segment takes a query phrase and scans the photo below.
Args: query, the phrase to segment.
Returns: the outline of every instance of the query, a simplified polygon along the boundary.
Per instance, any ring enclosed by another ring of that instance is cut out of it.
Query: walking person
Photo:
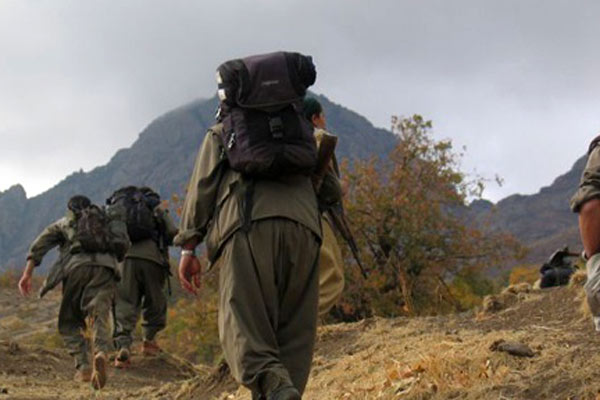
[[[343,217],[342,194],[339,169],[335,155],[332,151],[329,164],[321,181],[319,189],[319,206],[321,213],[321,222],[323,234],[323,242],[320,250],[319,261],[319,317],[325,316],[340,298],[343,291],[345,282],[344,273],[344,264],[341,249],[336,238],[334,227],[334,222]],[[326,117],[321,104],[317,99],[311,97],[304,100],[304,115],[311,123],[315,129],[314,133],[318,149],[322,146],[324,141],[334,137],[337,144],[337,138],[326,131]]]
[[[117,355],[115,359],[115,367],[122,368],[130,366],[131,352],[134,331],[141,314],[143,340],[140,352],[145,356],[155,356],[161,351],[155,339],[157,334],[166,327],[167,317],[167,284],[170,273],[169,255],[168,250],[177,231],[176,227],[168,211],[161,206],[160,196],[152,189],[148,187],[138,188],[132,185],[116,191],[108,201],[112,204],[122,204],[127,211],[127,228],[132,244],[125,257],[124,262],[120,265],[121,279],[117,286],[117,292],[115,304],[115,343],[117,347]]]
[[[182,247],[179,275],[183,288],[194,293],[199,289],[202,267],[194,251],[201,242],[205,242],[209,262],[219,269],[219,334],[225,358],[235,379],[252,391],[253,399],[280,400],[300,400],[309,375],[316,331],[318,298],[318,258],[321,235],[320,219],[316,195],[310,176],[317,166],[316,146],[312,128],[302,114],[302,101],[307,87],[314,83],[316,75],[311,58],[295,53],[278,52],[224,63],[218,70],[219,93],[221,101],[217,124],[209,129],[200,150],[190,179],[176,244]]]
[[[47,252],[55,247],[59,247],[59,259],[53,266],[40,292],[41,297],[62,282],[62,297],[58,319],[58,329],[69,352],[75,360],[75,381],[90,382],[95,389],[101,389],[106,383],[107,354],[111,349],[111,333],[109,329],[109,317],[118,278],[117,267],[118,260],[122,260],[130,244],[122,211],[115,207],[106,211],[96,206],[85,196],[78,195],[69,199],[67,212],[64,217],[46,227],[32,243],[27,256],[27,263],[18,285],[20,292],[26,297],[32,292],[32,279],[34,268],[40,265]],[[83,334],[87,327],[91,330],[93,339],[92,367],[90,365],[89,344]]]

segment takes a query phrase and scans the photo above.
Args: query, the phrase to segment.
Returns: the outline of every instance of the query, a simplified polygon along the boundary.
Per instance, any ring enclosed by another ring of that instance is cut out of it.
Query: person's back
[[[219,332],[225,358],[235,379],[250,388],[255,399],[299,399],[309,375],[316,330],[316,316],[318,297],[318,282],[317,261],[321,232],[316,195],[309,175],[286,173],[267,177],[249,176],[233,169],[224,142],[224,137],[229,137],[227,144],[230,151],[235,142],[236,135],[223,135],[223,124],[217,124],[208,131],[196,160],[183,209],[180,231],[174,242],[183,248],[179,269],[180,281],[185,289],[194,292],[199,285],[200,264],[194,254],[194,248],[205,239],[210,262],[219,265]]]
[[[207,237],[207,249],[209,260],[213,261],[218,255],[220,247],[229,236],[249,222],[270,218],[283,218],[295,221],[303,225],[319,236],[320,229],[316,198],[310,177],[302,175],[290,175],[273,179],[245,179],[242,174],[229,168],[226,159],[222,155],[222,144],[219,138],[221,123],[209,128],[204,141],[191,180],[208,184],[204,190],[189,190],[183,208],[180,229],[185,236],[185,231],[198,224],[205,224],[214,218],[214,223],[209,227]],[[207,208],[201,209],[194,204],[214,204],[216,209]],[[210,181],[213,176],[219,176],[219,184]],[[187,218],[192,215],[194,219]]]
[[[31,279],[34,266],[39,266],[45,254],[54,247],[59,247],[60,254],[41,290],[40,297],[61,282],[63,295],[58,318],[58,329],[70,353],[74,358],[77,371],[75,378],[82,381],[91,381],[96,390],[106,384],[107,353],[110,349],[109,317],[116,283],[118,276],[116,269],[118,259],[122,259],[129,245],[126,229],[122,217],[116,209],[109,213],[95,206],[85,196],[75,196],[69,200],[67,215],[47,227],[33,242],[27,256],[27,265],[19,284],[19,289],[23,295],[29,295],[31,291]],[[95,354],[93,356],[93,370],[89,367],[88,344],[82,333],[85,329],[87,316],[92,322]]]
[[[127,204],[128,210],[128,231],[138,233],[136,241],[132,236],[132,244],[127,253],[124,262],[120,265],[121,279],[118,284],[114,310],[116,323],[114,336],[118,352],[115,362],[115,367],[122,368],[130,365],[131,346],[133,342],[133,333],[141,314],[143,318],[142,327],[142,354],[148,356],[156,355],[161,351],[155,339],[157,333],[165,328],[167,321],[167,299],[165,288],[170,272],[168,249],[177,230],[167,211],[161,207],[160,197],[152,188],[130,186],[116,191],[109,201]],[[138,223],[146,213],[149,220],[146,224]],[[146,229],[134,225],[149,225]],[[133,197],[136,201],[128,201]]]

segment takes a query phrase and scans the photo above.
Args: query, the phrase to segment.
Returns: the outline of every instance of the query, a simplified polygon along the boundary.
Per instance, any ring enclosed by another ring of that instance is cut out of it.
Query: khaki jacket
[[[207,252],[210,262],[215,261],[223,244],[239,229],[244,225],[248,182],[237,172],[230,169],[218,133],[223,127],[219,124],[209,129],[198,154],[189,184],[186,198],[183,207],[179,232],[174,241],[179,247],[192,238],[206,241]],[[252,206],[249,215],[249,220],[254,221],[270,218],[285,218],[298,222],[313,232],[317,237],[321,238],[321,228],[317,200],[310,177],[301,175],[292,175],[278,180],[266,179],[254,179],[254,191],[251,201]]]
[[[596,146],[590,153],[580,181],[579,187],[571,199],[570,204],[571,209],[575,212],[579,212],[582,205],[589,200],[595,198],[600,198],[600,146]]]
[[[168,211],[161,208],[161,206],[157,206],[154,211],[159,226],[160,226],[164,236],[158,240],[162,241],[161,245],[152,239],[141,240],[132,244],[125,257],[128,258],[135,258],[147,260],[161,265],[168,266],[169,264],[168,247],[173,244],[173,239],[178,232],[177,228]]]
[[[32,243],[27,256],[27,260],[33,260],[35,266],[39,266],[44,256],[53,248],[58,247],[59,251],[59,256],[57,260],[50,269],[48,277],[45,281],[40,291],[40,297],[60,283],[74,268],[84,265],[92,265],[103,266],[109,268],[117,273],[117,260],[114,255],[107,253],[91,253],[79,252],[73,253],[72,249],[78,245],[74,241],[75,229],[73,226],[75,218],[72,212],[68,211],[65,217],[58,220],[46,227]],[[127,241],[126,234],[126,228],[123,226],[112,230],[114,234],[124,236],[123,241]],[[119,221],[112,221],[111,224],[117,224],[122,223]]]

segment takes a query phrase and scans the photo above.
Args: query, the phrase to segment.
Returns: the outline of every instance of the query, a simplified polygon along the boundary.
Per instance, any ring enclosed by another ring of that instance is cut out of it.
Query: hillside
[[[355,323],[320,327],[311,376],[304,399],[308,400],[337,399],[470,399],[596,399],[600,389],[600,373],[596,367],[600,345],[591,323],[580,311],[581,289],[565,287],[541,291],[520,290],[509,294],[514,300],[514,305],[497,313],[476,313],[422,318],[370,319]],[[110,369],[109,385],[94,398],[103,399],[157,399],[250,400],[249,393],[235,384],[227,374],[213,372],[205,367],[193,367],[173,356],[166,354],[158,359],[133,358],[138,367],[123,371]],[[74,399],[87,398],[93,394],[88,386],[71,382],[71,362],[63,349],[52,349],[40,344],[26,344],[26,338],[8,341],[0,339],[0,399]],[[518,357],[494,350],[500,340],[522,342],[532,350],[532,357]],[[0,301],[4,309],[18,306],[16,300],[6,301],[13,293],[0,292]],[[56,305],[51,299],[40,302],[32,301],[30,315],[36,315],[35,308]],[[28,317],[21,312],[25,324]],[[18,315],[15,309],[8,314]]]
[[[183,193],[199,145],[207,128],[213,123],[217,99],[213,98],[208,100],[197,100],[174,110],[156,119],[145,128],[130,148],[119,150],[106,165],[98,167],[89,172],[75,172],[44,193],[28,199],[24,188],[17,184],[0,195],[0,270],[20,265],[30,242],[41,229],[64,212],[66,200],[75,193],[88,194],[94,201],[101,202],[116,188],[129,184],[149,185],[156,188],[167,198],[174,193]],[[474,221],[489,223],[492,229],[510,232],[530,249],[527,261],[537,263],[542,262],[557,248],[568,244],[574,249],[580,248],[576,216],[568,209],[568,202],[576,187],[585,163],[585,156],[576,161],[570,170],[533,195],[512,195],[495,204],[484,200],[475,201],[470,207],[470,215]],[[373,155],[384,155],[393,145],[395,138],[390,132],[376,128],[363,117],[319,95],[324,106],[330,130],[341,136],[338,151],[339,157],[364,158]]]
[[[483,200],[475,201],[471,206],[471,211],[476,219],[480,221],[488,221],[493,229],[506,231],[512,234],[530,249],[528,260],[532,262],[544,262],[554,250],[567,244],[573,249],[581,249],[578,228],[577,215],[571,212],[568,202],[578,186],[581,175],[587,158],[583,157],[576,161],[571,169],[566,173],[558,177],[548,186],[542,187],[538,193],[531,195],[522,195],[516,194],[503,199],[496,204]]]
[[[213,124],[217,101],[215,97],[208,100],[197,100],[165,114],[155,120],[141,132],[138,138],[130,148],[119,150],[106,165],[98,167],[89,172],[76,172],[67,177],[51,189],[28,200],[23,186],[17,185],[0,194],[0,269],[21,265],[30,242],[47,224],[64,214],[66,202],[72,195],[82,193],[100,203],[116,189],[125,185],[148,185],[155,188],[166,198],[175,193],[183,194],[199,146],[207,129]],[[384,155],[393,145],[395,139],[392,133],[375,127],[363,117],[352,111],[330,101],[325,96],[317,96],[322,103],[327,116],[329,129],[340,137],[338,152],[340,157],[365,158],[375,154]]]

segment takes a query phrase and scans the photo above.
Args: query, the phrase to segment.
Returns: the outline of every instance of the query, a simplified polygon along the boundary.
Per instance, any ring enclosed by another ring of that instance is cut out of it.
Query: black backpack
[[[74,233],[73,242],[79,246],[74,247],[75,252],[83,251],[93,253],[111,253],[113,250],[110,230],[109,226],[110,220],[104,210],[97,206],[92,204],[75,212]]]
[[[147,188],[141,189],[134,186],[129,186],[117,190],[106,200],[108,207],[121,206],[126,210],[126,220],[128,236],[132,243],[147,239],[152,239],[157,240],[158,236],[158,228],[156,219],[154,215],[154,208],[159,204],[160,200],[159,195]]]
[[[308,175],[313,172],[317,164],[317,151],[311,123],[303,115],[303,100],[307,88],[313,84],[316,78],[316,73],[312,58],[298,53],[278,52],[228,61],[219,66],[217,70],[218,92],[220,100],[220,109],[217,119],[224,124],[220,136],[231,168],[248,176],[255,177],[276,177],[282,175],[299,173]]]

